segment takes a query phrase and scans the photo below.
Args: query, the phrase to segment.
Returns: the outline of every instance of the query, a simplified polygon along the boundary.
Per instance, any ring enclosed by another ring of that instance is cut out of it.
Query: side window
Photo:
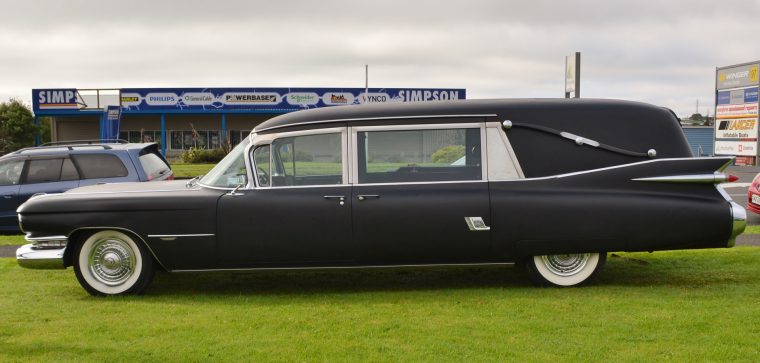
[[[0,162],[0,186],[17,185],[20,181],[20,177],[23,170],[24,162],[23,160],[10,160],[8,161]]]
[[[271,177],[271,186],[334,185],[343,183],[343,173],[341,137],[340,133],[309,135],[283,138],[275,140],[272,144],[273,156],[273,171]]]
[[[110,178],[113,177],[124,177],[128,175],[128,171],[122,162],[117,156],[110,154],[79,154],[71,156],[74,160],[82,174],[82,179]]]
[[[60,180],[64,181],[75,180],[79,180],[79,175],[71,159],[65,158],[63,161],[61,172]]]
[[[25,182],[27,184],[51,182],[56,182],[60,180],[61,171],[63,159],[39,159],[37,160],[30,160]]]
[[[257,181],[258,179],[258,185],[262,187],[270,187],[270,145],[264,145],[266,146],[257,147],[254,152],[253,157],[255,166]]]
[[[387,183],[410,182],[482,180],[480,128],[469,129],[438,129],[358,132],[358,183]]]

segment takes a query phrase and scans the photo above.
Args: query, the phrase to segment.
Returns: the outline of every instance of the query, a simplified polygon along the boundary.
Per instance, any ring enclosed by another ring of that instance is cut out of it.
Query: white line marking
[[[719,186],[725,189],[726,188],[730,188],[747,187],[751,186],[751,183],[726,183],[724,184],[720,184]]]

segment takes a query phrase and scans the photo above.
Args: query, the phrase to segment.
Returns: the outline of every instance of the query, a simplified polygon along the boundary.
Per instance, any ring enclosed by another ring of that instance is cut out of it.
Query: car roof
[[[252,132],[264,132],[280,128],[339,122],[351,123],[356,122],[365,122],[372,119],[413,118],[429,118],[473,116],[477,117],[488,116],[497,116],[516,113],[522,114],[539,109],[543,110],[569,107],[579,109],[634,109],[643,110],[650,109],[662,112],[663,108],[645,103],[630,101],[607,99],[576,99],[554,98],[537,98],[533,99],[497,99],[475,100],[434,101],[422,102],[397,102],[327,107],[290,113],[275,117],[257,126]]]
[[[105,152],[131,150],[141,150],[156,143],[74,143],[70,144],[50,145],[24,148],[7,154],[0,157],[2,159],[19,156],[34,156],[57,155],[67,154],[88,153],[95,151]]]

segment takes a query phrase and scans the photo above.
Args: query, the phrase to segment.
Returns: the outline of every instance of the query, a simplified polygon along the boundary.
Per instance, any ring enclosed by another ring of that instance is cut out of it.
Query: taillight
[[[169,180],[174,180],[174,175],[172,174],[166,179]]]
[[[740,178],[734,175],[729,175],[731,174],[727,175],[727,182],[734,182],[738,180]]]

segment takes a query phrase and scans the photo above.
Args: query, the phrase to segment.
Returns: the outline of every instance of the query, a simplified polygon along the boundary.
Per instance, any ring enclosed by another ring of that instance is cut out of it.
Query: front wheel
[[[556,255],[534,256],[526,260],[525,264],[532,281],[538,285],[543,286],[552,286],[565,287],[576,286],[590,281],[597,275],[604,265],[606,261],[606,253],[580,253],[578,254],[564,254]]]
[[[93,234],[76,248],[74,268],[78,281],[87,292],[95,296],[129,294],[138,294],[145,290],[151,281],[154,270],[152,257],[145,246],[137,242],[127,234],[114,230],[104,230]]]

